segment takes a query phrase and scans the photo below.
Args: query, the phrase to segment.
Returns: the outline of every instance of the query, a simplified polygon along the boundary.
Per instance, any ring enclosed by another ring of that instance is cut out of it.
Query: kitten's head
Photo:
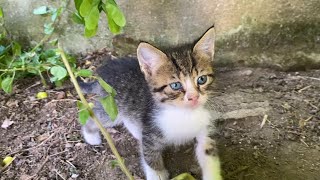
[[[137,50],[137,54],[141,70],[144,74],[154,98],[155,98],[158,103],[165,105],[169,104],[180,107],[184,107],[195,108],[205,104],[208,99],[210,85],[213,81],[213,69],[212,64],[214,52],[214,45],[215,35],[214,28],[212,28],[207,31],[195,45],[193,48],[174,51],[165,53],[147,43],[140,43]]]

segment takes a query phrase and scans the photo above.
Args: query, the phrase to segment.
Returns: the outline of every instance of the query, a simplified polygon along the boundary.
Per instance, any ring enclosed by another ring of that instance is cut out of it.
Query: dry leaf
[[[37,142],[41,142],[49,137],[49,135],[47,134],[44,134],[40,135],[36,138]]]
[[[8,120],[10,119],[5,119],[1,126],[1,128],[2,128],[6,129],[14,123],[15,122]]]
[[[19,179],[20,180],[28,180],[32,179],[32,176],[26,174],[22,174]]]
[[[66,95],[66,93],[62,91],[60,92],[58,92],[57,95],[57,99],[64,99]]]

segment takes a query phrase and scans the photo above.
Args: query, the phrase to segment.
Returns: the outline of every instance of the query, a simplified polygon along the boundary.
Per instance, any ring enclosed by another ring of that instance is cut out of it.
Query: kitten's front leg
[[[162,156],[162,151],[163,147],[161,147],[161,143],[151,140],[150,137],[148,139],[144,138],[143,137],[144,141],[142,141],[141,150],[142,150],[141,155],[142,159],[142,163],[144,170],[146,178],[146,180],[168,180],[169,178],[169,174],[165,168]]]
[[[205,180],[222,180],[219,157],[218,158],[218,153],[215,141],[206,135],[201,135],[197,137],[197,141],[196,154],[199,164],[202,170],[202,179]]]

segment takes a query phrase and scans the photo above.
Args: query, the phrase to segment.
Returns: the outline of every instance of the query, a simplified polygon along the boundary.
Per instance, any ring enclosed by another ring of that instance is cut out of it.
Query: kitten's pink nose
[[[199,96],[197,93],[196,95],[194,94],[190,95],[187,95],[188,102],[189,101],[197,102],[197,101],[199,97]]]

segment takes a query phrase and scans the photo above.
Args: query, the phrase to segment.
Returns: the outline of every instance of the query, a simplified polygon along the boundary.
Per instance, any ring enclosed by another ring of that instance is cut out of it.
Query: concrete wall
[[[98,49],[106,46],[110,48],[113,46],[119,54],[126,54],[135,51],[136,45],[139,40],[148,41],[159,47],[169,47],[192,42],[203,34],[210,26],[215,25],[217,34],[216,60],[217,64],[224,65],[229,64],[233,65],[264,66],[269,66],[284,69],[291,69],[320,67],[320,0],[314,0],[219,0],[148,0],[137,0],[133,1],[127,0],[119,0],[117,1],[127,17],[127,25],[124,30],[124,34],[114,38],[107,29],[105,17],[101,19],[98,36],[88,40],[82,36],[82,27],[71,22],[66,14],[59,26],[59,32],[62,40],[69,51],[76,53]],[[43,18],[32,15],[32,9],[41,5],[57,4],[47,0],[11,0],[7,1],[1,0],[0,5],[4,7],[7,14],[7,26],[16,36],[27,41],[38,41],[42,36],[42,30]],[[69,7],[73,9],[72,1]]]

